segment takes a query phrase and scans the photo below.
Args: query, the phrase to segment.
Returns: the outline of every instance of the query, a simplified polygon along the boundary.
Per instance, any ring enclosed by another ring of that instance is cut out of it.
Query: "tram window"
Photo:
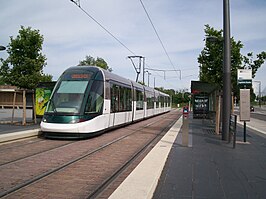
[[[56,92],[54,94],[51,102],[48,107],[47,111],[50,112],[57,111],[55,112],[72,113],[79,113],[83,99],[84,95],[88,82],[89,81],[61,81],[57,88]]]
[[[103,81],[100,81],[94,80],[91,87],[89,94],[85,111],[85,113],[98,113],[98,114],[102,113],[103,100]]]
[[[167,95],[166,100],[167,104],[166,105],[168,108],[170,105],[170,99]]]
[[[164,96],[159,95],[161,96],[159,96],[161,107],[164,107]]]
[[[62,81],[59,88],[58,87],[57,93],[78,93],[82,94],[84,93],[88,83],[88,81]]]
[[[152,108],[154,109],[155,96],[153,95],[151,99],[152,103]]]
[[[132,109],[132,95],[131,88],[126,88],[126,111],[131,111]]]
[[[126,87],[117,85],[115,84],[111,84],[111,112],[117,112],[128,111],[132,110],[132,99],[131,88]]]
[[[111,112],[116,112],[118,111],[119,95],[118,96],[119,92],[119,87],[117,85],[113,84],[111,84]]]
[[[132,104],[131,89],[126,87],[122,87],[121,85],[120,90],[120,107],[122,107],[118,110],[123,111],[128,111],[132,110]]]
[[[154,107],[154,95],[153,97],[154,93],[150,92],[147,92],[146,94],[147,108],[148,109],[153,109]]]
[[[159,96],[155,96],[156,108],[159,108]]]
[[[143,110],[143,103],[144,97],[143,99],[144,96],[142,91],[138,90],[136,90],[136,109],[139,110]]]
[[[158,97],[159,101],[160,107],[162,107],[162,96],[160,96]]]
[[[80,111],[80,107],[82,102],[83,96],[83,94],[77,93],[56,93],[53,97],[53,103],[50,108],[50,109],[52,108],[56,109],[57,112],[73,113],[77,113]]]
[[[119,106],[119,111],[124,111],[126,97],[124,96],[125,92],[124,93],[125,89],[122,87],[120,87],[119,92],[120,101]]]

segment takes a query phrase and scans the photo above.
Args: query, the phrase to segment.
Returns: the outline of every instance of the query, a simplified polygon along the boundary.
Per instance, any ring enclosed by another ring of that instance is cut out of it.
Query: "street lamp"
[[[2,51],[6,49],[6,47],[0,45],[0,51]]]
[[[229,10],[230,10],[229,0],[223,0],[223,30],[224,46],[223,67],[223,107],[222,128],[222,140],[229,140],[230,119],[231,109],[231,55],[230,34],[230,14]]]
[[[259,83],[259,107],[261,107],[261,81],[255,80],[252,81],[258,83]]]
[[[222,125],[222,140],[229,140],[230,123],[231,105],[231,54],[230,33],[230,19],[229,4],[229,0],[223,0],[223,44],[224,48],[223,53],[223,98]],[[217,38],[218,37],[212,36],[208,36],[205,41],[213,42],[217,42],[222,41]]]

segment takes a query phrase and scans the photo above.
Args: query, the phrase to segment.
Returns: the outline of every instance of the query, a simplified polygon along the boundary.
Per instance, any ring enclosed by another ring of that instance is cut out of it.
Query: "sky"
[[[53,76],[53,80],[57,80],[61,73],[70,66],[76,65],[88,55],[103,58],[113,70],[114,73],[132,80],[136,80],[136,72],[128,56],[136,55],[145,57],[145,67],[150,72],[149,81],[151,87],[155,86],[178,90],[190,90],[190,80],[199,80],[199,66],[197,59],[204,46],[204,25],[208,24],[218,30],[223,28],[223,0],[109,0],[80,0],[80,6],[91,16],[122,43],[120,43],[109,34],[98,24],[84,13],[79,7],[69,0],[25,0],[21,1],[15,0],[1,1],[0,5],[0,45],[7,46],[10,42],[10,36],[17,37],[20,26],[37,28],[44,37],[42,53],[47,57],[47,64],[43,72]],[[244,56],[249,52],[256,54],[266,50],[266,0],[235,0],[230,2],[231,36],[243,43],[244,47],[241,52]],[[257,72],[255,80],[261,82],[262,91],[266,93],[266,65],[265,62]],[[159,40],[143,8],[142,2],[159,36]],[[0,57],[4,59],[9,55],[4,51],[0,51]],[[148,83],[148,73],[145,73],[145,82]],[[166,70],[165,74],[161,71],[155,71],[150,69]],[[259,84],[255,83],[257,91]],[[134,63],[138,65],[137,58]],[[142,74],[140,74],[140,80],[142,80]],[[161,46],[161,41],[165,49]]]

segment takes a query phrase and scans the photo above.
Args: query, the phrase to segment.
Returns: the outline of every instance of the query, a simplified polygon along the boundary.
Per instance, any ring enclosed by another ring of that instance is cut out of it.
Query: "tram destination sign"
[[[251,85],[252,83],[252,70],[250,69],[238,69],[238,84]]]

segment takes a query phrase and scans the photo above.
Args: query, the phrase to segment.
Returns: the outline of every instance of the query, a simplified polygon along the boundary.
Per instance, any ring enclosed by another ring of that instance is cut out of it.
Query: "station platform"
[[[111,199],[124,198],[135,198],[172,199],[186,199],[190,198],[219,199],[229,199],[266,198],[266,134],[265,121],[258,120],[248,123],[247,134],[247,140],[243,143],[243,128],[239,124],[237,128],[236,147],[233,149],[233,142],[229,143],[221,140],[221,135],[215,135],[214,126],[209,120],[193,119],[190,115],[189,120],[189,138],[187,147],[182,145],[182,136],[183,132],[180,128],[181,118],[173,127],[145,158],[140,164],[125,180],[110,197]],[[256,126],[260,131],[253,130],[251,125]],[[168,137],[175,137],[170,141]]]
[[[212,125],[207,121],[190,119],[190,134],[192,137],[192,144],[188,147],[184,147],[178,144],[181,134],[177,138],[176,142],[172,148],[167,162],[161,176],[156,190],[153,197],[154,199],[185,198],[230,198],[234,199],[257,198],[266,198],[266,136],[249,129],[247,132],[247,141],[243,143],[243,129],[238,127],[236,148],[232,149],[232,144],[221,140],[221,136],[212,133]]]
[[[40,135],[40,128],[39,124],[30,125],[22,126],[21,124],[17,125],[13,124],[0,124],[0,144],[7,142],[14,141],[19,139],[23,139]]]
[[[11,123],[12,119],[12,109],[0,109],[0,144],[3,143],[19,139],[22,139],[30,137],[39,135],[41,118],[37,118],[37,124],[33,124],[32,117],[32,110],[28,109],[26,111],[26,126],[22,125],[22,118],[23,110],[21,109],[15,109],[14,113],[13,124]]]

